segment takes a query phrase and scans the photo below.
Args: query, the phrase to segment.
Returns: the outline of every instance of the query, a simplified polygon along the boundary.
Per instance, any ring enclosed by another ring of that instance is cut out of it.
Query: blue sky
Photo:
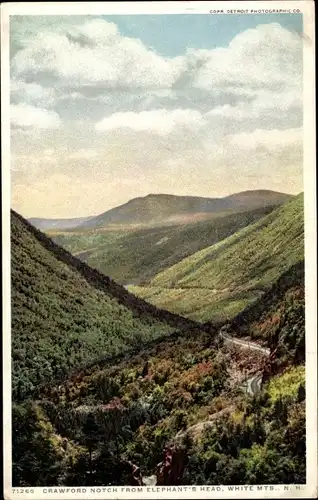
[[[279,23],[282,27],[299,34],[303,32],[303,14],[261,14],[237,15],[189,14],[165,15],[139,15],[81,16],[11,16],[11,37],[12,41],[19,39],[20,35],[34,33],[35,28],[39,29],[49,27],[53,25],[60,26],[66,21],[75,25],[89,19],[103,19],[115,23],[123,36],[140,39],[146,46],[151,48],[161,55],[167,57],[172,57],[184,53],[188,48],[199,49],[212,49],[216,47],[226,47],[237,34],[248,29],[254,28],[260,24]]]
[[[250,28],[254,28],[258,25],[276,22],[291,31],[301,33],[303,24],[302,19],[302,14],[283,14],[235,15],[180,14],[176,15],[169,15],[101,16],[103,18],[117,24],[122,35],[141,39],[144,44],[151,47],[161,55],[171,57],[184,52],[187,48],[202,49],[211,49],[228,45],[235,35]]]

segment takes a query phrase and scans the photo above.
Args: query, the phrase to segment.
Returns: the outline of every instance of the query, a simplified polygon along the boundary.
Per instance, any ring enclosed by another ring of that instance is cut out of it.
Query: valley
[[[66,219],[49,219],[33,217],[34,218],[29,218],[29,222],[36,228],[44,231],[49,230],[66,230],[74,228],[90,219],[92,217],[86,217]]]
[[[16,213],[11,213],[12,278],[13,482],[16,486],[66,485],[223,484],[296,484],[305,482],[305,320],[303,222],[303,196],[298,195],[281,204],[217,215],[197,222],[142,228],[133,226],[74,229],[67,231],[52,228],[45,235]]]
[[[119,283],[126,285],[134,282],[135,284],[148,283],[161,271],[170,267],[186,257],[198,251],[223,239],[273,211],[274,205],[237,213],[212,215],[208,220],[179,224],[150,227],[141,229],[133,225],[113,228],[113,226],[107,228],[90,230],[76,230],[65,232],[50,231],[46,233],[57,243],[91,266],[110,276]]]
[[[304,252],[303,209],[303,196],[299,195],[293,199],[264,217],[213,245],[197,252],[158,274],[144,287],[128,286],[129,291],[156,305],[198,321],[229,320],[251,303],[269,288],[273,282],[291,266],[302,260]]]
[[[170,225],[153,225],[142,229],[137,225],[110,225],[102,228],[73,230],[65,232],[48,231],[48,235],[58,244],[62,246],[84,262],[124,285],[129,292],[161,308],[198,322],[229,320],[262,295],[281,273],[303,257],[303,215],[302,210],[303,196],[290,197],[282,206],[265,204],[263,198],[258,200],[258,204],[264,203],[261,207],[229,213],[212,214],[207,220]],[[244,201],[245,207],[250,198],[238,194],[234,199]],[[255,205],[257,199],[254,192],[248,192],[250,196]],[[269,199],[273,202],[273,194]]]

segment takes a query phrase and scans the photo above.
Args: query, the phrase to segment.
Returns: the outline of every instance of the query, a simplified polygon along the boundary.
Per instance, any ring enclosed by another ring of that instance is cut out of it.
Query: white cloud
[[[235,105],[225,104],[221,106],[217,106],[206,113],[206,116],[212,119],[217,118],[239,121],[263,118],[264,119],[266,115],[270,118],[277,118],[281,117],[282,113],[286,113],[293,110],[300,112],[302,99],[302,93],[295,90],[293,91],[288,91],[281,93],[275,92],[271,92],[267,90],[260,90],[254,99],[247,101],[242,100]]]
[[[63,80],[74,79],[75,83],[81,84],[90,83],[105,83],[110,89],[118,86],[147,88],[170,87],[180,72],[181,68],[179,57],[170,61],[147,49],[140,40],[121,36],[114,24],[101,20],[93,20],[64,31],[64,33],[57,33],[46,31],[40,32],[30,40],[28,44],[13,57],[12,68],[15,75],[23,76],[46,73]]]
[[[155,133],[161,135],[165,135],[177,130],[181,132],[185,128],[193,131],[197,131],[203,127],[206,123],[205,119],[199,111],[188,109],[176,109],[172,110],[162,109],[155,110],[143,111],[138,113],[130,112],[115,113],[105,118],[96,124],[96,130],[99,132],[123,129],[129,129],[134,131]]]
[[[235,106],[227,105],[217,107],[203,114],[197,110],[189,109],[159,109],[137,112],[118,112],[110,115],[96,123],[95,128],[97,132],[114,131],[119,134],[126,130],[150,134],[167,135],[175,132],[184,133],[186,130],[198,133],[202,132],[205,138],[209,136],[213,143],[213,136],[217,135],[218,131],[216,119],[230,121],[232,125],[238,122],[269,117],[278,117],[284,111],[288,111],[293,105],[295,101],[287,96],[282,96],[281,101],[279,98],[273,102],[269,98],[266,92],[263,96],[248,103],[240,102]],[[255,130],[255,137],[268,137],[270,133],[272,137],[277,136],[277,143],[290,132],[287,130],[285,135],[283,130]]]
[[[244,150],[256,149],[262,147],[272,151],[278,149],[282,150],[288,147],[295,146],[301,149],[302,141],[302,131],[301,127],[296,129],[274,130],[256,130],[251,133],[246,133],[244,132],[228,136],[229,143],[232,145]]]
[[[12,79],[10,86],[10,94],[11,102],[23,102],[36,105],[43,104],[46,106],[54,102],[55,93],[54,88],[50,87],[44,87],[37,83],[29,83],[22,80],[16,79]]]
[[[47,74],[64,81],[72,79],[73,85],[102,84],[108,88],[136,88],[152,90],[177,86],[214,90],[222,87],[243,85],[242,91],[261,84],[268,88],[275,84],[283,87],[287,85],[299,86],[301,78],[301,57],[302,43],[300,37],[275,23],[260,25],[237,35],[227,48],[217,48],[210,50],[189,50],[182,56],[171,58],[165,58],[144,46],[140,40],[122,36],[114,23],[96,19],[69,28],[65,27],[57,32],[44,29],[29,39],[23,48],[14,55],[12,62],[13,74],[20,77]]]
[[[271,119],[276,120],[273,126],[278,128],[288,126],[288,111],[293,113],[291,126],[298,126],[301,122],[302,88],[302,42],[300,37],[276,23],[261,25],[238,34],[227,47],[208,50],[189,49],[182,55],[172,58],[163,57],[143,45],[140,40],[122,36],[114,23],[99,19],[95,19],[75,24],[41,25],[37,33],[33,31],[13,57],[11,66],[13,78],[11,93],[14,104],[25,103],[48,109],[53,105],[63,119],[72,122],[80,116],[85,116],[86,124],[100,122],[97,128],[102,127],[102,109],[107,116],[114,114],[111,121],[105,120],[104,126],[120,127],[116,121],[126,117],[128,121],[134,117],[122,113],[137,113],[168,108],[183,109],[193,108],[202,113],[210,112],[207,118],[214,119],[214,127],[220,122],[247,122],[251,120],[260,121],[252,125],[262,128],[270,124]],[[146,115],[135,116],[139,122],[147,119]],[[139,130],[137,125],[133,127],[128,122],[127,128]]]
[[[231,42],[228,48],[218,48],[210,51],[204,64],[198,70],[194,82],[194,86],[211,89],[225,85],[241,85],[245,88],[254,88],[257,95],[257,87],[262,86],[266,88],[277,87],[276,91],[289,85],[298,88],[301,84],[302,42],[299,36],[285,29],[276,23],[256,26],[256,28],[247,30],[237,35]]]
[[[16,127],[27,128],[52,129],[60,127],[60,119],[57,113],[43,108],[38,108],[30,105],[24,104],[20,104],[16,105],[11,105],[10,111],[11,115],[11,124]]]

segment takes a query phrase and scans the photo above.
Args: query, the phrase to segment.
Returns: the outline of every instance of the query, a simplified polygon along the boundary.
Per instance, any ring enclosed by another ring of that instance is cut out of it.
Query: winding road
[[[253,396],[260,392],[262,384],[262,375],[255,375],[246,380],[246,393],[250,395],[251,396]]]
[[[270,354],[270,349],[261,346],[257,344],[250,341],[246,341],[241,339],[234,338],[229,335],[222,332],[219,332],[220,337],[227,343],[231,344],[236,345],[243,348],[261,352],[267,356],[271,355]],[[261,391],[262,383],[262,374],[256,374],[245,380],[245,384],[244,382],[246,393],[252,397]]]
[[[220,332],[219,333],[220,337],[228,343],[235,344],[233,345],[238,345],[241,347],[246,348],[252,350],[259,351],[269,356],[270,354],[270,350],[255,343],[249,341],[245,341],[237,338],[231,337],[230,335]]]

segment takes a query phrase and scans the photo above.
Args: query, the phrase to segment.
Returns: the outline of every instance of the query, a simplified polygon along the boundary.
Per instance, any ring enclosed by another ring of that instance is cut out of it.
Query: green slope
[[[13,393],[14,398],[21,399],[33,391],[37,385],[49,379],[60,378],[67,374],[73,369],[91,362],[97,358],[121,353],[143,342],[168,334],[173,330],[192,326],[192,323],[160,310],[132,296],[124,289],[105,276],[90,268],[59,247],[15,212],[11,212],[11,261]]]
[[[95,230],[83,230],[75,229],[71,231],[51,230],[45,232],[52,240],[82,260],[87,262],[88,257],[105,248],[106,249],[115,242],[114,241],[124,236],[129,233],[128,229],[126,230],[121,229],[113,230],[93,229]],[[93,266],[97,268],[99,266]]]
[[[272,211],[274,206],[244,212],[215,216],[211,220],[182,225],[146,229],[134,231],[94,231],[79,233],[52,234],[53,239],[93,267],[110,276],[117,281],[123,284],[136,284],[148,282],[158,273],[197,251],[221,240],[240,229],[254,222]]]
[[[248,226],[218,243],[199,251],[159,274],[153,279],[148,287],[128,287],[132,292],[157,305],[198,320],[205,320],[232,317],[261,294],[284,272],[294,264],[303,259],[304,247],[303,194],[296,197],[257,222]]]

